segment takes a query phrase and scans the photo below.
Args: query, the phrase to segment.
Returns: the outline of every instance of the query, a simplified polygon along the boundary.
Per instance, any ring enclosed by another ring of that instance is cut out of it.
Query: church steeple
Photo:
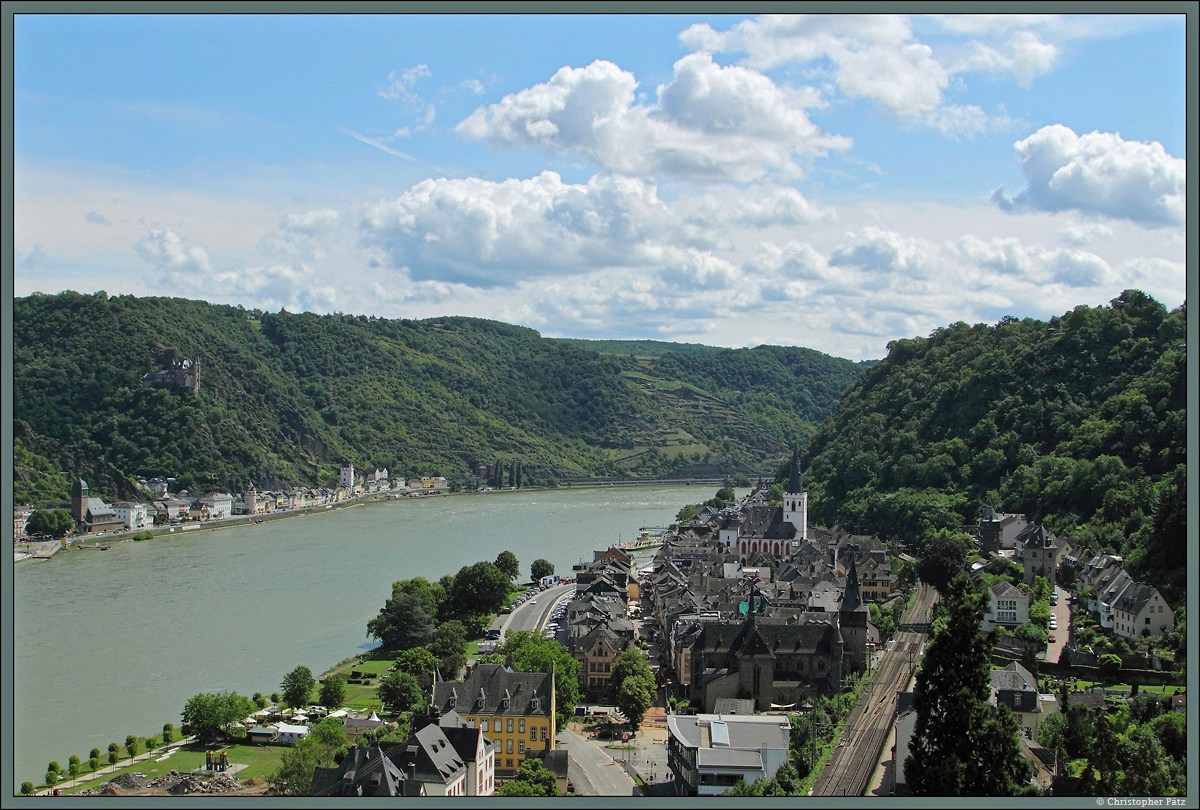
[[[840,610],[844,612],[854,611],[862,604],[858,578],[857,574],[855,557],[853,553],[850,556],[850,565],[844,594]]]
[[[799,468],[798,455],[798,448],[794,446],[790,465],[788,487],[786,491],[789,493],[798,493],[802,492]]]
[[[795,530],[794,541],[807,541],[807,493],[804,492],[799,469],[798,448],[794,447],[789,472],[789,479],[787,487],[783,495],[783,520],[791,524]]]

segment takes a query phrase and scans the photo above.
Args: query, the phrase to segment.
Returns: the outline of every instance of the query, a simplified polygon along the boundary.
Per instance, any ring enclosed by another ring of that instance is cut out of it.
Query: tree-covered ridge
[[[521,462],[527,482],[565,476],[655,473],[721,464],[724,469],[757,469],[780,454],[783,443],[771,423],[749,416],[713,393],[657,375],[649,386],[635,359],[596,352],[576,342],[544,339],[534,330],[482,319],[445,317],[416,321],[359,316],[270,313],[189,300],[71,293],[36,295],[14,300],[15,417],[22,423],[16,499],[39,503],[66,497],[65,483],[82,474],[89,482],[102,468],[104,480],[91,484],[95,493],[126,498],[129,477],[175,477],[177,489],[237,491],[250,484],[269,487],[330,483],[344,458],[359,467],[384,466],[394,475],[441,475],[461,481],[475,465]],[[201,364],[197,396],[175,386],[142,388],[142,378],[162,346]],[[812,380],[822,396],[837,396],[822,379]]]
[[[806,348],[762,345],[751,349],[727,349],[712,355],[672,353],[663,355],[654,366],[656,374],[685,381],[712,392],[735,407],[747,417],[765,426],[788,445],[795,445],[808,440],[831,413],[841,393],[857,380],[866,366]]]
[[[1127,291],[1104,307],[1081,306],[1048,322],[1005,318],[994,325],[957,323],[920,338],[891,342],[888,357],[869,370],[843,395],[833,416],[822,426],[803,453],[814,518],[828,524],[866,525],[892,532],[888,522],[929,523],[928,530],[975,522],[983,505],[1026,514],[1061,536],[1124,554],[1131,569],[1177,595],[1183,594],[1186,461],[1186,306],[1170,311],[1140,291]],[[921,540],[919,531],[905,539]]]
[[[560,341],[577,347],[596,351],[601,353],[625,356],[658,357],[668,353],[677,353],[691,355],[713,355],[727,350],[723,348],[693,343],[681,343],[651,340],[614,340],[559,338],[550,338],[549,340]]]

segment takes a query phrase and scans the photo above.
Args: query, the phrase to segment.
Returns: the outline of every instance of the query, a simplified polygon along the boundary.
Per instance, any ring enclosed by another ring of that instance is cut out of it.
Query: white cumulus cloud
[[[1186,209],[1186,160],[1170,156],[1160,144],[1123,140],[1119,134],[1095,132],[1079,136],[1068,127],[1056,124],[1044,127],[1014,145],[1028,185],[1027,189],[1008,199],[999,188],[993,195],[993,201],[1006,210],[1037,210],[1053,212],[1074,210],[1134,221],[1149,226],[1178,225],[1183,223]]]
[[[956,28],[953,20],[943,25],[956,36],[983,35],[981,39],[941,41],[936,49],[916,36],[908,17],[893,15],[769,15],[742,21],[727,31],[717,31],[706,23],[694,24],[680,34],[681,44],[695,51],[744,53],[743,65],[763,71],[789,64],[803,65],[810,80],[821,83],[826,92],[852,99],[864,99],[893,112],[901,123],[933,127],[952,137],[1011,126],[1011,120],[1005,115],[989,114],[976,106],[951,104],[944,97],[952,82],[971,72],[1012,75],[1023,85],[1054,67],[1059,49],[1029,27],[1031,22]]]
[[[808,117],[804,109],[816,103],[815,95],[777,85],[761,73],[740,66],[720,67],[706,54],[689,54],[675,63],[671,81],[657,88],[658,101],[652,104],[639,101],[635,76],[610,62],[598,60],[583,68],[563,67],[548,81],[506,96],[499,102],[477,110],[455,128],[463,136],[511,146],[523,146],[581,155],[605,170],[633,175],[658,175],[698,179],[746,182],[760,179],[773,170],[799,174],[796,158],[822,155],[850,147],[850,139],[822,132]]]
[[[160,290],[176,294],[191,294],[211,300],[224,300],[272,309],[280,307],[295,311],[315,310],[327,311],[336,299],[334,288],[321,280],[312,266],[302,262],[271,262],[246,268],[234,265],[218,266],[204,247],[197,244],[188,245],[186,239],[171,228],[152,226],[135,247],[136,252],[162,274],[154,282]]]

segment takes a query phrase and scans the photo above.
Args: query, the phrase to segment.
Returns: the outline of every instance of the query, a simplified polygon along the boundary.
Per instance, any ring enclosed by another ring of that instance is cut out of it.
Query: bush
[[[30,781],[26,781],[21,784],[21,794],[25,796],[29,796],[33,794],[35,790],[35,786]]]

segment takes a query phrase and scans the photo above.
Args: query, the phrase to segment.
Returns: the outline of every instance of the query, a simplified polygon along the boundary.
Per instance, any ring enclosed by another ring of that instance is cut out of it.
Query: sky
[[[462,314],[529,326],[549,337],[667,340],[723,346],[796,345],[855,360],[881,358],[892,340],[924,335],[957,321],[993,323],[1005,316],[1047,318],[1139,288],[1173,310],[1185,300],[1186,23],[1183,14],[1027,16],[782,15],[69,15],[18,14],[13,17],[14,295],[73,291],[194,298],[251,308],[416,318]]]

